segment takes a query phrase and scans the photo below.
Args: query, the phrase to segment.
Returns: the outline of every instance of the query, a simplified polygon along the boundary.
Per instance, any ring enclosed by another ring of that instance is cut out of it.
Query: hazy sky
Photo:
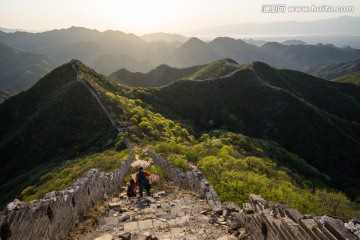
[[[78,26],[101,30],[101,31],[110,29],[139,34],[154,32],[160,32],[185,33],[218,25],[235,24],[251,22],[298,21],[306,21],[332,18],[343,15],[360,16],[360,0],[250,0],[246,1],[242,0],[119,0],[0,0],[0,27],[41,31]],[[355,11],[351,13],[331,13],[327,12],[317,13],[299,13],[291,13],[287,11],[283,13],[261,13],[263,4],[285,4],[289,6],[309,6],[313,5],[320,6],[324,5],[333,6],[354,6]]]

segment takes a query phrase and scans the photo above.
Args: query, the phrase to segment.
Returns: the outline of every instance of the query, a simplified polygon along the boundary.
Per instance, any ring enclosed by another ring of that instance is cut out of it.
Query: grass
[[[108,172],[112,171],[122,162],[128,157],[130,150],[123,150],[119,152],[114,150],[107,150],[101,153],[91,154],[87,156],[75,158],[75,159],[66,161],[65,163],[58,167],[53,169],[49,172],[41,176],[38,182],[34,185],[28,187],[22,191],[21,196],[24,201],[30,201],[34,199],[40,198],[46,193],[51,191],[62,190],[70,186],[78,179],[86,174],[90,169],[95,168]]]

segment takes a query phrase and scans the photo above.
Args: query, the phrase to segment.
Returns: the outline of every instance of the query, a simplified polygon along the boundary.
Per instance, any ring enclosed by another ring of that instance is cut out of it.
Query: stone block
[[[337,238],[326,229],[324,225],[319,222],[317,222],[318,229],[322,231],[321,232],[328,238],[326,239],[333,240],[337,240]]]
[[[180,228],[172,228],[170,232],[171,232],[172,235],[174,235],[184,232],[184,229]]]
[[[129,222],[124,224],[124,231],[129,232],[138,231],[139,229],[138,222],[136,221],[134,222]]]
[[[256,203],[257,202],[265,202],[265,201],[260,195],[250,194],[249,198],[250,202]]]
[[[138,222],[138,226],[140,231],[153,228],[152,220],[150,219],[142,221],[140,221]]]
[[[303,218],[302,217],[302,215],[298,210],[289,208],[285,210],[286,216],[288,217],[297,223],[299,223],[299,219]]]
[[[254,211],[250,203],[244,203],[243,205],[243,209],[244,213],[249,214],[253,214],[254,212]]]
[[[118,208],[120,211],[120,202],[110,202],[112,203],[108,203],[109,208],[111,209]]]
[[[115,217],[107,217],[105,218],[104,218],[106,225],[113,225],[117,226],[117,225],[119,222],[119,218]]]
[[[332,218],[327,221],[325,221],[325,226],[334,236],[340,240],[358,240],[357,236],[351,233],[346,229],[342,220]]]
[[[153,221],[153,227],[156,228],[163,228],[168,227],[168,223],[165,221],[163,221],[155,219]]]
[[[113,238],[114,237],[110,234],[105,234],[99,237],[94,239],[95,240],[112,240]]]
[[[299,225],[295,222],[289,218],[282,218],[281,220],[283,225],[286,229],[286,231],[293,237],[291,238],[297,239],[297,236],[296,238],[298,231]]]

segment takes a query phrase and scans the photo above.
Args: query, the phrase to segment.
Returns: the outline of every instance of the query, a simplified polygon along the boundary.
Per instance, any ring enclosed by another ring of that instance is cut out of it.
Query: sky
[[[246,1],[242,0],[125,0],[7,0],[0,0],[0,27],[36,31],[44,31],[54,29],[68,28],[72,26],[79,26],[103,31],[108,30],[118,30],[139,35],[154,32],[164,32],[185,34],[194,31],[209,28],[213,26],[232,24],[276,22],[283,21],[308,21],[332,18],[345,15],[352,16],[360,16],[360,0],[250,0]],[[263,13],[262,9],[266,11],[275,4],[286,4],[286,9],[290,6],[354,6],[354,12],[341,13],[327,12],[290,12],[286,10],[280,13]]]

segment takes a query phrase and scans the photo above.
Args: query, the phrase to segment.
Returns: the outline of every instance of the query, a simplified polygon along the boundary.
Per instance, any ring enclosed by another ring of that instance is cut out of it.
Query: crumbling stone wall
[[[339,219],[327,216],[303,215],[295,209],[290,208],[286,206],[266,201],[260,196],[251,194],[249,198],[250,202],[243,205],[243,209],[238,212],[235,215],[241,226],[245,228],[247,233],[247,239],[262,240],[262,239],[273,240],[303,240],[307,239],[326,240],[355,240],[360,239],[355,235],[355,231],[352,232],[353,229],[347,228],[348,224]]]
[[[222,214],[225,218],[230,232],[238,232],[240,239],[267,240],[306,240],[310,239],[321,240],[355,240],[359,239],[360,231],[360,223],[350,222],[346,224],[343,220],[327,216],[302,215],[299,211],[280,204],[265,201],[261,196],[251,194],[249,198],[249,203],[245,203],[242,209],[232,203],[225,203],[221,204],[216,192],[211,185],[203,176],[199,170],[188,171],[184,173],[181,169],[174,167],[170,162],[154,152],[151,152],[152,157],[157,164],[164,168],[167,172],[167,177],[183,188],[191,190],[200,194],[213,206],[215,210],[220,207],[223,209]],[[241,229],[245,229],[244,233]]]
[[[160,166],[166,170],[167,174],[167,178],[174,182],[178,185],[185,189],[191,190],[200,194],[204,198],[206,199],[211,206],[220,206],[221,203],[216,192],[209,182],[205,179],[200,171],[195,169],[191,171],[184,172],[180,169],[172,165],[169,160],[166,160],[156,153],[152,151],[151,155],[154,161]]]
[[[62,191],[55,191],[47,193],[43,198],[29,202],[22,202],[16,200],[8,204],[6,208],[0,213],[0,240],[10,239],[14,240],[39,239],[60,239],[66,235],[69,230],[87,210],[91,208],[96,203],[103,199],[105,193],[109,194],[113,192],[121,190],[123,179],[129,168],[134,155],[132,147],[130,153],[126,160],[119,165],[113,172],[101,172],[97,169],[90,169],[86,177],[80,179],[70,187]]]

